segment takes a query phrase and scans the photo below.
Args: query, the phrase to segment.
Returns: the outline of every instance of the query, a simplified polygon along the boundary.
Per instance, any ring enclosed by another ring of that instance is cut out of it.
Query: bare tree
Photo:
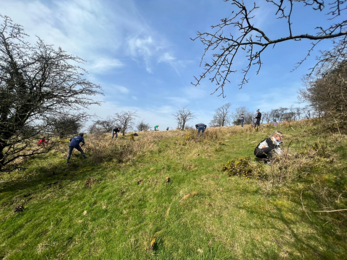
[[[253,122],[253,114],[249,111],[248,111],[246,107],[238,107],[235,112],[231,115],[233,122],[233,124],[238,124],[239,120],[238,120],[242,113],[244,116],[244,123],[247,124],[252,124]]]
[[[150,127],[150,125],[146,123],[143,122],[143,119],[136,127],[138,131],[148,131],[148,130]]]
[[[121,131],[124,137],[126,131],[132,129],[135,122],[134,123],[136,116],[137,118],[136,110],[135,112],[131,111],[126,111],[128,112],[123,111],[119,113],[116,113],[115,116],[115,122],[120,128],[121,126]]]
[[[109,117],[103,120],[98,120],[93,123],[94,124],[89,127],[89,133],[95,134],[96,133],[100,134],[113,132],[112,131],[115,126],[115,119]]]
[[[228,103],[222,106],[217,109],[213,118],[210,123],[210,126],[217,126],[222,127],[230,124],[231,122],[230,111],[229,109],[231,105],[231,103]]]
[[[269,123],[270,121],[270,113],[268,112],[262,112],[261,123],[266,122],[264,123]]]
[[[296,109],[296,115],[298,120],[301,120],[302,108],[298,107]]]
[[[33,140],[38,135],[44,132],[50,122],[48,118],[57,117],[63,114],[68,115],[76,114],[76,111],[93,104],[99,104],[90,97],[100,93],[100,87],[92,83],[83,77],[84,70],[75,64],[84,62],[81,58],[68,54],[60,48],[56,50],[50,45],[46,45],[40,38],[33,46],[24,40],[27,36],[20,25],[14,24],[9,17],[0,16],[3,21],[0,27],[0,141],[0,170],[9,172],[21,167],[16,163],[18,158],[25,157],[45,152],[43,149],[33,146]]]
[[[185,108],[181,108],[174,114],[173,115],[176,119],[178,123],[178,127],[180,130],[184,130],[185,128],[186,123],[190,120],[194,118],[195,118],[193,112]]]
[[[290,41],[296,41],[305,39],[311,41],[312,45],[307,54],[297,65],[294,69],[301,65],[310,55],[317,45],[323,40],[334,39],[334,49],[325,51],[317,63],[320,64],[346,58],[347,38],[347,21],[340,18],[346,16],[347,5],[347,1],[333,0],[304,0],[300,1],[294,0],[282,1],[284,0],[267,0],[267,5],[273,5],[277,10],[275,17],[286,21],[283,31],[287,30],[287,35],[283,37],[273,39],[270,35],[260,28],[254,26],[252,19],[255,17],[255,10],[259,8],[255,3],[251,6],[247,6],[244,1],[236,0],[223,0],[226,2],[230,2],[234,9],[231,16],[221,19],[220,23],[211,27],[214,32],[197,32],[197,36],[191,40],[195,41],[199,39],[205,47],[205,50],[201,60],[201,66],[206,56],[212,56],[211,61],[204,64],[205,70],[199,77],[195,77],[196,81],[193,85],[197,86],[209,74],[213,74],[208,78],[217,85],[216,91],[221,90],[221,94],[224,98],[224,87],[226,83],[230,83],[228,77],[237,71],[235,67],[234,62],[239,55],[243,55],[248,60],[247,64],[242,70],[243,76],[239,85],[241,89],[249,80],[248,74],[253,66],[256,66],[256,75],[260,72],[261,67],[263,63],[261,58],[264,51],[270,46]],[[314,34],[307,33],[295,35],[292,28],[293,20],[292,14],[295,8],[301,4],[306,8],[313,8],[313,10],[322,14],[322,19],[326,20],[327,26],[314,28],[318,31]],[[234,34],[230,34],[230,27],[236,28],[237,32]],[[317,65],[310,69],[310,75],[317,67]]]

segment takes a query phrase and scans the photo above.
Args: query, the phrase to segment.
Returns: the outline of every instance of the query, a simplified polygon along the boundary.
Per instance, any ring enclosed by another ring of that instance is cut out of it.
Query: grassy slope
[[[256,144],[271,133],[272,127],[266,127],[257,132],[231,127],[218,130],[219,134],[209,136],[200,140],[190,140],[187,132],[152,132],[140,135],[136,141],[122,140],[110,144],[107,136],[102,140],[86,140],[89,144],[86,149],[89,160],[82,160],[75,151],[71,165],[64,164],[67,150],[65,146],[44,156],[28,160],[26,173],[11,182],[7,181],[0,183],[0,259],[173,259],[276,259],[280,258],[301,259],[344,259],[347,255],[346,216],[341,213],[314,213],[326,206],[346,208],[346,193],[347,183],[344,171],[347,165],[346,140],[343,136],[337,137],[339,142],[330,142],[328,148],[335,156],[318,163],[305,172],[305,177],[272,186],[273,182],[228,176],[220,171],[222,164],[233,158],[252,155]],[[322,143],[331,136],[311,135],[314,126],[299,125],[278,127],[286,134],[285,143],[292,141],[291,152],[308,150],[314,143]],[[112,153],[103,158],[102,153],[97,159],[92,145],[106,144],[97,151],[130,142],[132,144],[143,143],[122,162],[112,159]],[[335,205],[328,205],[329,200],[324,201],[324,188],[333,197]],[[14,208],[20,204],[24,205],[24,212],[14,213]],[[323,197],[317,197],[314,191],[322,190]],[[197,194],[182,200],[184,196],[195,191]],[[272,166],[265,165],[266,171],[270,172]],[[264,166],[254,161],[253,165]],[[151,241],[155,242],[150,250]],[[165,181],[169,175],[170,182]]]

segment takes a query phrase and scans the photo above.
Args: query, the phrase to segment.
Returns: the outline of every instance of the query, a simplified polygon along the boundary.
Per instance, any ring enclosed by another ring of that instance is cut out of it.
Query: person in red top
[[[48,144],[48,139],[47,141],[45,137],[44,137],[42,138],[37,142],[38,146],[45,146],[43,145]]]

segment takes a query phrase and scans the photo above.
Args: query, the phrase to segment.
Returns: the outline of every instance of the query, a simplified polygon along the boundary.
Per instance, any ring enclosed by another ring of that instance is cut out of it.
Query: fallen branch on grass
[[[339,209],[337,210],[330,210],[318,211],[314,211],[312,212],[325,213],[336,212],[347,211],[347,209]]]
[[[195,191],[193,192],[192,192],[188,194],[181,198],[183,199],[180,200],[180,204],[181,204],[183,200],[187,199],[188,197],[196,195],[198,193]]]

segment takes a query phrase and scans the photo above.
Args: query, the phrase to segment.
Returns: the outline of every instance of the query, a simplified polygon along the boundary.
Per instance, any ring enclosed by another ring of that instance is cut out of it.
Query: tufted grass
[[[346,140],[345,135],[327,134],[319,128],[319,121],[302,121],[289,124],[280,124],[276,129],[284,133],[284,149],[292,155],[270,165],[265,165],[254,159],[253,152],[255,146],[275,129],[271,125],[261,127],[257,131],[249,127],[242,129],[238,127],[208,128],[203,137],[198,137],[194,131],[165,131],[140,133],[133,141],[129,135],[112,142],[109,135],[99,136],[86,136],[86,145],[84,149],[89,159],[85,160],[75,151],[70,164],[64,164],[67,153],[66,139],[50,153],[26,161],[26,169],[11,176],[4,175],[0,184],[0,259],[282,259],[346,259],[347,245],[346,212],[315,212],[347,208],[346,194],[347,184],[346,171],[347,167]],[[221,170],[223,165],[233,159],[237,160],[251,155],[250,166],[263,168],[267,175],[266,179],[247,178],[236,176],[230,177]],[[17,206],[23,206],[23,212],[14,212]]]

